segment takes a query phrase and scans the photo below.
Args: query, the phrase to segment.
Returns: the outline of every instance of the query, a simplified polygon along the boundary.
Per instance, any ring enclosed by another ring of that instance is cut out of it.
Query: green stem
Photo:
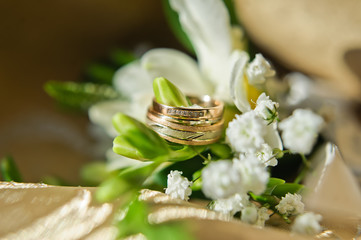
[[[307,172],[310,168],[310,163],[307,159],[304,154],[300,154],[300,155],[302,159],[303,164],[303,168],[300,173],[296,178],[294,181],[294,183],[298,184],[302,181],[305,176]]]

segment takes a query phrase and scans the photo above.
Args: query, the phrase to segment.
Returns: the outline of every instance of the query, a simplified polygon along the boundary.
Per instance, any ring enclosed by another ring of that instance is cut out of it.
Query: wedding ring
[[[207,96],[201,98],[193,97],[189,97],[189,100],[196,106],[190,107],[174,107],[160,104],[153,99],[153,103],[148,110],[147,117],[147,124],[163,138],[169,141],[181,144],[192,145],[204,145],[213,143],[219,140],[223,133],[223,103],[220,101],[214,100]]]
[[[171,117],[175,118],[179,118],[198,119],[196,120],[204,119],[217,118],[222,117],[224,104],[220,101],[211,99],[207,94],[201,98],[193,97],[187,97],[193,105],[197,105],[200,107],[176,107],[164,105],[159,103],[154,99],[153,102],[153,109],[160,114]]]

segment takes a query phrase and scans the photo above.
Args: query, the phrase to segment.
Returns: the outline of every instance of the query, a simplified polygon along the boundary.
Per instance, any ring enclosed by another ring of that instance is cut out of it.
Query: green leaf
[[[274,206],[278,204],[278,200],[273,196],[264,194],[260,195],[255,195],[254,193],[250,192],[249,194],[253,200],[258,202],[262,204],[269,204],[270,206]]]
[[[119,133],[119,136],[114,139],[113,146],[113,151],[119,154],[127,157],[136,159],[141,160],[152,160],[155,158],[168,155],[170,150],[165,140],[161,138],[158,134],[139,121],[122,113],[119,113],[113,116],[113,124],[115,128]]]
[[[156,101],[161,104],[168,105],[166,106],[181,107],[188,107],[189,105],[188,101],[186,97],[179,88],[175,86],[175,85],[165,78],[161,77],[154,79],[153,84],[153,89]]]
[[[119,98],[119,94],[111,87],[107,85],[102,85],[91,83],[60,82],[56,81],[50,81],[45,84],[44,88],[48,95],[52,97],[62,106],[78,110],[86,110],[92,105],[96,103],[101,101],[114,99]]]
[[[41,182],[49,185],[62,186],[74,186],[74,184],[71,184],[65,180],[60,177],[56,176],[45,176],[41,178]]]
[[[232,149],[228,146],[230,145],[220,143],[216,143],[211,145],[210,146],[210,151],[217,156],[222,159],[229,159],[232,155]]]
[[[181,25],[179,21],[179,17],[176,11],[175,11],[170,7],[169,0],[163,0],[163,7],[165,14],[166,19],[170,27],[174,34],[180,42],[190,53],[194,54],[195,52],[191,42],[188,37],[186,33],[183,30]]]
[[[264,194],[269,194],[270,196],[272,192],[277,185],[280,185],[285,183],[285,180],[278,178],[270,178],[265,191]]]
[[[101,183],[97,190],[95,194],[95,197],[98,202],[109,202],[114,200],[123,194],[127,193],[128,192],[135,191],[138,189],[134,186],[133,186],[127,181],[118,176],[114,176]]]
[[[108,65],[97,63],[92,63],[86,68],[85,73],[90,79],[91,81],[95,83],[102,84],[112,85],[114,73],[117,70]]]
[[[202,169],[201,169],[197,171],[193,174],[193,185],[191,186],[192,190],[193,191],[197,191],[202,189],[202,179],[201,177]]]
[[[174,145],[171,145],[171,150],[172,150],[170,154],[169,161],[177,162],[178,161],[184,161],[192,158],[196,156],[201,153],[207,149],[207,146],[205,145],[195,146],[185,145],[179,144],[180,148],[177,148],[175,151],[174,149],[173,151]]]
[[[117,48],[119,49],[114,49],[110,54],[110,58],[115,65],[117,65],[117,67],[120,67],[124,65],[134,61],[138,59],[137,58],[134,54],[133,52]]]
[[[107,166],[105,162],[93,162],[85,165],[81,168],[80,173],[81,178],[83,182],[86,186],[97,186],[102,182],[106,180],[112,173],[108,171]]]
[[[223,0],[224,3],[228,11],[230,16],[230,20],[232,25],[239,25],[239,23],[235,12],[234,5],[234,1],[232,0]]]
[[[277,185],[274,189],[271,194],[280,198],[285,196],[288,193],[292,193],[290,194],[297,193],[304,187],[304,186],[300,184],[290,183],[284,183],[286,184]]]
[[[186,225],[176,222],[157,224],[150,224],[148,221],[149,208],[145,202],[137,200],[132,201],[126,209],[126,215],[122,220],[117,223],[118,229],[118,238],[122,239],[129,236],[141,233],[149,240],[166,240],[170,239],[179,240],[187,239],[192,240],[194,239],[188,230]]]
[[[5,156],[1,161],[1,163],[0,168],[3,180],[6,181],[22,182],[22,178],[20,173],[17,167],[15,162],[11,156]]]

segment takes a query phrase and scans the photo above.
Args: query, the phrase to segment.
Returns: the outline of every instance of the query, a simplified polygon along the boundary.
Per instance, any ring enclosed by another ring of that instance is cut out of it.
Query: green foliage
[[[105,162],[93,162],[83,166],[80,171],[80,176],[84,185],[89,186],[97,186],[102,182],[106,180],[112,173],[108,170]]]
[[[91,82],[102,84],[112,85],[113,77],[116,70],[116,69],[108,65],[99,63],[91,63],[87,68],[85,72],[86,75],[90,78]]]
[[[5,156],[1,161],[0,165],[0,169],[2,177],[2,180],[7,181],[21,182],[23,181],[20,173],[13,158],[10,156]]]
[[[191,42],[186,34],[183,30],[181,25],[179,21],[179,17],[176,11],[174,11],[171,7],[169,3],[169,0],[163,0],[163,7],[165,15],[165,16],[170,27],[176,37],[179,41],[187,50],[193,54],[195,53],[194,49]]]
[[[111,61],[118,67],[120,67],[124,65],[134,61],[138,59],[137,58],[134,54],[135,53],[126,50],[117,48],[112,51],[111,50],[110,57]]]
[[[265,204],[269,206],[274,209],[275,206],[279,203],[279,199],[284,196],[288,193],[294,194],[295,193],[299,193],[304,187],[303,185],[292,183],[286,183],[283,179],[277,178],[270,178],[265,191],[262,195],[256,195],[251,192],[249,194],[253,200],[258,202],[264,205]]]
[[[119,98],[119,94],[111,87],[107,85],[103,85],[91,83],[60,82],[58,81],[50,81],[45,84],[44,88],[48,95],[52,97],[61,105],[68,108],[77,110],[81,110],[85,111],[92,105],[96,103],[101,101],[114,99]]]
[[[119,136],[114,139],[113,146],[113,151],[121,155],[131,158],[141,160],[152,160],[158,157],[168,155],[170,151],[167,144],[165,140],[161,138],[158,134],[137,120],[122,113],[117,113],[113,118],[113,124],[115,128],[118,132]]]
[[[188,240],[194,239],[187,230],[186,225],[177,222],[157,224],[149,224],[148,219],[149,209],[145,202],[140,201],[136,199],[130,203],[125,211],[125,216],[117,225],[119,230],[118,235],[119,238],[123,238],[141,233],[149,240],[165,240],[172,239],[177,240],[190,239]]]
[[[71,184],[65,180],[60,177],[56,176],[54,176],[48,175],[50,176],[46,176],[42,177],[41,182],[45,184],[57,186],[72,186],[75,184]]]
[[[275,187],[271,194],[280,198],[281,197],[285,196],[288,193],[294,194],[295,193],[299,193],[304,187],[303,185],[294,183],[283,183],[285,184],[278,185]]]
[[[213,154],[217,156],[221,159],[230,159],[232,155],[232,150],[229,146],[229,145],[221,143],[217,143],[210,145],[210,150]]]
[[[182,92],[181,90],[168,80],[162,77],[160,77],[153,80],[153,89],[156,101],[161,104],[168,105],[166,106],[181,107],[186,107],[190,106],[188,101],[186,97]]]

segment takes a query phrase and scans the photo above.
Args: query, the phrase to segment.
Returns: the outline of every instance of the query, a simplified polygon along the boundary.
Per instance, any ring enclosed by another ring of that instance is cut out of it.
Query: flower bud
[[[163,156],[169,154],[169,149],[164,139],[162,139],[159,135],[149,128],[142,123],[122,113],[117,113],[113,118],[113,124],[115,128],[119,133],[119,136],[114,139],[113,144],[113,151],[118,154],[131,158],[141,160],[151,160],[159,156]]]
[[[190,105],[186,97],[181,91],[181,90],[168,80],[162,77],[160,77],[153,80],[153,89],[156,101],[161,104],[162,104],[175,107],[186,107],[190,106]]]

